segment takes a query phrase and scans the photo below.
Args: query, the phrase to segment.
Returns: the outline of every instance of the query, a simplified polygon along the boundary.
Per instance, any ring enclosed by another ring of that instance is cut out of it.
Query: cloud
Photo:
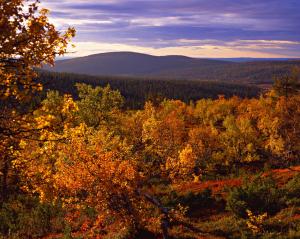
[[[75,57],[106,52],[126,51],[130,51],[150,54],[155,55],[184,55],[192,57],[206,58],[252,57],[256,58],[263,57],[269,58],[278,57],[286,58],[291,57],[295,58],[300,57],[300,54],[288,55],[277,53],[273,53],[272,50],[284,48],[288,45],[292,45],[300,48],[300,42],[288,42],[282,41],[276,42],[263,40],[246,42],[248,41],[223,42],[214,40],[198,41],[192,41],[193,45],[179,45],[187,42],[190,43],[189,39],[178,39],[179,44],[178,46],[164,47],[157,48],[151,47],[140,46],[136,44],[111,43],[99,42],[79,42],[75,43],[76,47],[75,49],[69,50],[75,52],[68,55],[71,57]],[[256,47],[258,43],[266,47]]]
[[[92,42],[98,44],[107,44],[120,47],[131,46],[140,47],[145,50],[154,49],[167,53],[172,50],[183,52],[186,50],[185,55],[190,55],[194,46],[201,50],[203,54],[210,50],[212,55],[219,54],[222,50],[226,56],[230,53],[237,55],[251,54],[255,51],[257,55],[265,54],[277,56],[293,56],[298,54],[300,37],[300,0],[236,0],[232,1],[226,0],[109,0],[42,0],[42,5],[52,10],[51,19],[61,31],[68,26],[74,26],[77,30],[76,42]],[[88,54],[89,50],[80,47],[80,54]],[[206,50],[204,53],[203,46]]]

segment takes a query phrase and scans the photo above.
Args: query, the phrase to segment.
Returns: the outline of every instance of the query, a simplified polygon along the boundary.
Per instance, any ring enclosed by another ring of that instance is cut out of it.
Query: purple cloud
[[[224,0],[150,0],[91,0],[87,1],[79,0],[44,0],[42,4],[52,10],[51,17],[61,30],[70,25],[74,25],[78,32],[76,41],[80,42],[87,41],[92,42],[132,44],[132,43],[153,48],[178,46],[178,39],[189,39],[184,46],[192,46],[192,41],[215,40],[224,45],[243,40],[259,41],[263,40],[274,41],[271,45],[275,49],[260,47],[256,51],[288,56],[300,55],[300,4],[300,0],[238,0],[234,1]],[[279,45],[279,41],[290,41],[296,44],[287,44],[283,47]],[[239,48],[249,49],[250,43],[246,41]],[[277,40],[278,45],[274,44]]]

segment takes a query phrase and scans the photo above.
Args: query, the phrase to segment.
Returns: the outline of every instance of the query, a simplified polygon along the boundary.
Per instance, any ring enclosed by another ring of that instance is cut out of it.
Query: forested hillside
[[[112,77],[114,76],[100,77],[67,73],[56,73],[41,71],[39,73],[39,80],[44,86],[44,90],[57,90],[62,93],[67,93],[77,97],[76,83],[84,83],[96,86],[106,86],[108,83],[112,89],[119,90],[126,100],[126,106],[133,108],[142,108],[147,100],[160,101],[165,98],[170,99],[178,99],[188,103],[190,101],[195,101],[201,98],[218,98],[218,95],[223,95],[226,97],[236,96],[245,97],[257,97],[262,91],[261,89],[253,85],[240,84],[215,81],[202,81],[180,80],[176,81],[172,80],[160,80],[156,78]]]
[[[198,59],[182,56],[161,56],[161,57],[131,52],[114,52],[110,53],[105,53],[92,55],[84,57],[74,58],[65,60],[57,61],[54,68],[46,67],[46,69],[59,72],[64,72],[79,73],[93,75],[112,75],[135,76],[141,76],[158,75],[160,72],[168,70],[173,70],[177,69],[179,71],[182,69],[195,67],[196,68],[230,64],[231,63],[219,60]]]
[[[191,79],[219,80],[231,82],[247,83],[254,84],[272,84],[274,81],[274,76],[283,75],[288,74],[293,67],[300,65],[300,60],[292,60],[290,61],[273,61],[251,62],[235,63],[227,65],[208,66],[201,68],[187,68],[178,73],[176,69],[172,70],[169,70],[159,73],[158,76]]]
[[[265,61],[243,62],[234,62],[219,60],[199,59],[180,56],[164,56],[160,57],[143,54],[128,52],[116,52],[114,53],[107,53],[92,55],[85,57],[76,58],[65,60],[57,61],[54,68],[49,67],[45,67],[45,69],[56,72],[64,72],[103,76],[107,75],[112,76],[127,76],[154,77],[165,78],[175,80],[218,80],[230,82],[249,83],[273,83],[273,76],[285,74],[289,72],[292,67],[300,65],[300,60],[289,60],[275,61],[269,60]]]

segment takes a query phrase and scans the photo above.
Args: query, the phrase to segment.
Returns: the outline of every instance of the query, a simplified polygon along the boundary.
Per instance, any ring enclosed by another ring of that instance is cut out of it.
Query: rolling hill
[[[300,60],[273,60],[246,62],[235,62],[226,60],[212,59],[201,59],[182,56],[153,56],[144,54],[129,52],[112,52],[92,55],[84,57],[75,58],[57,61],[54,68],[46,66],[43,69],[56,72],[65,72],[101,76],[129,76],[142,77],[163,78],[183,80],[217,80],[238,82],[251,83],[271,83],[274,75],[278,75],[288,72],[292,66],[300,65]]]
[[[228,62],[218,60],[196,59],[183,56],[155,56],[144,54],[129,52],[114,52],[110,53],[105,53],[70,59],[57,61],[55,68],[45,68],[57,72],[68,72],[95,75],[108,75],[131,76],[157,76],[166,71],[170,71],[176,69],[179,71],[190,68],[207,67],[226,64],[225,65],[231,64]]]

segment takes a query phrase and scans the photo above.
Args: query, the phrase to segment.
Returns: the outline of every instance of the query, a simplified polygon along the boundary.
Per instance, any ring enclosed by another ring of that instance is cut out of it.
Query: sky
[[[125,51],[132,51],[155,55],[184,55],[192,57],[211,58],[228,58],[243,57],[266,58],[300,58],[300,0],[41,0],[42,6],[47,8],[51,11],[49,18],[61,32],[69,26],[76,27],[77,35],[74,39],[75,48],[69,56],[74,57],[106,52]]]

